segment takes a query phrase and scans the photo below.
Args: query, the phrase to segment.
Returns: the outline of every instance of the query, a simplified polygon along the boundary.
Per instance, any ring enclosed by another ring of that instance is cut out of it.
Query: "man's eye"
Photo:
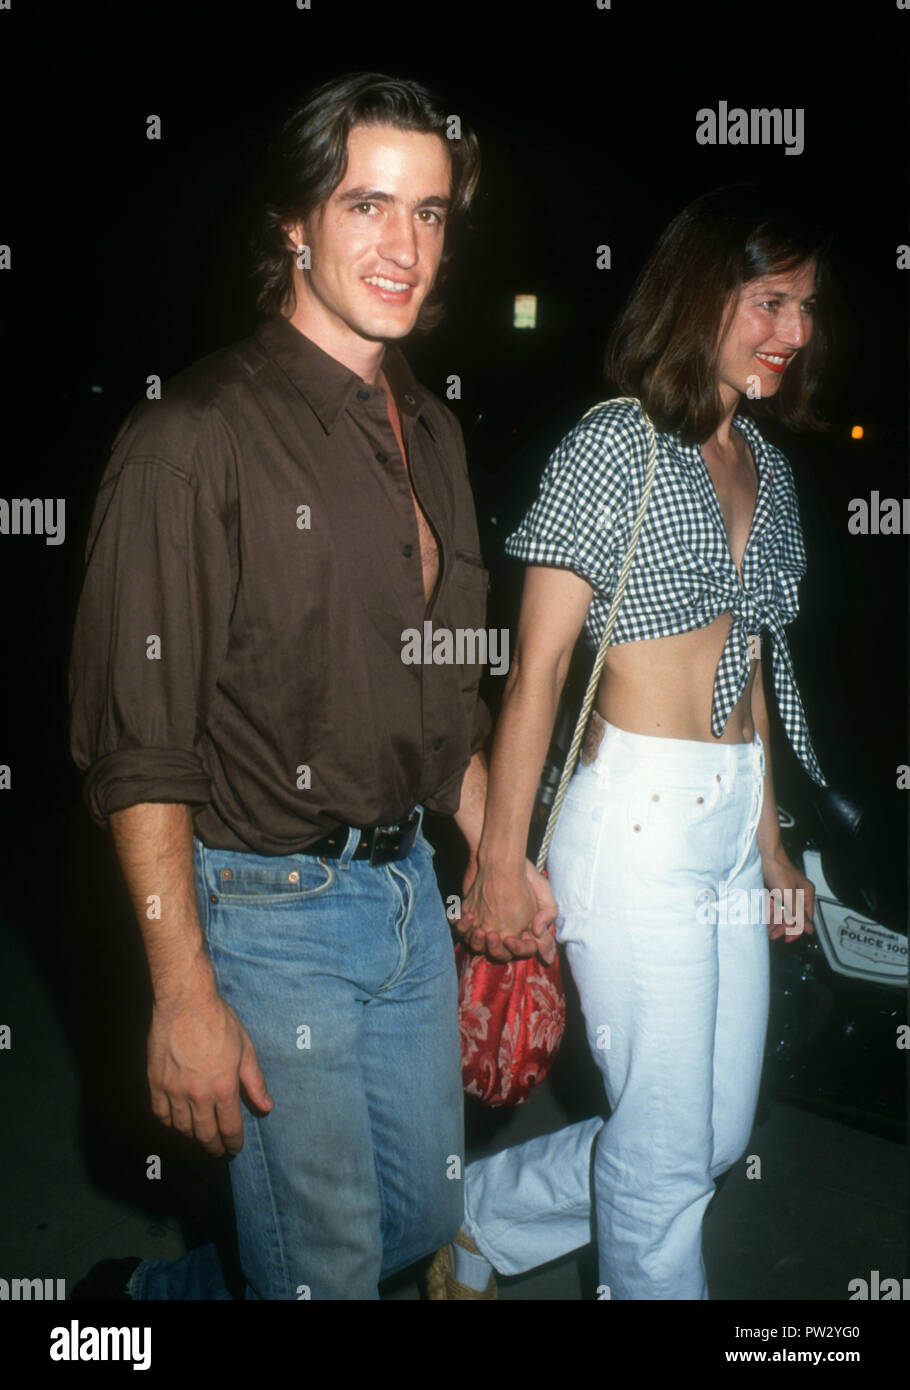
[[[813,300],[804,303],[802,306],[803,311],[808,314],[813,315],[815,314],[817,306],[817,302]]]
[[[418,215],[423,219],[430,219],[437,224],[441,224],[442,219],[439,213],[431,209],[420,209]]]
[[[355,205],[355,210],[359,212],[364,209],[368,210],[372,209],[375,205],[370,202],[362,202]]]
[[[773,312],[779,307],[779,301],[775,300],[765,301],[761,302],[761,307],[766,308]]]

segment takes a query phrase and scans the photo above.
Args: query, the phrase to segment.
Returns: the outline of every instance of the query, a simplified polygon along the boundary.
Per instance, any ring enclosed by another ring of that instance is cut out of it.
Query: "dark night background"
[[[86,1139],[99,1181],[119,1185],[119,1137],[93,1147],[94,1100],[136,1075],[136,1059],[115,1033],[93,1041],[83,1034],[86,1012],[139,996],[136,942],[107,936],[93,920],[99,897],[116,904],[103,838],[87,823],[67,749],[66,665],[89,510],[113,433],[153,372],[165,379],[196,358],[248,333],[256,320],[247,251],[253,184],[267,132],[290,99],[311,84],[356,68],[416,77],[439,90],[480,135],[482,186],[447,291],[448,313],[440,328],[407,348],[418,377],[441,396],[450,373],[461,376],[463,399],[452,404],[466,436],[486,561],[494,577],[488,624],[515,628],[521,569],[503,558],[501,542],[531,501],[548,451],[588,406],[605,396],[599,365],[610,326],[652,243],[674,213],[699,193],[733,179],[761,176],[812,200],[833,229],[843,306],[842,361],[829,400],[830,433],[799,437],[762,425],[794,464],[809,565],[790,647],[819,757],[830,782],[874,806],[893,865],[903,851],[905,794],[895,789],[897,766],[907,760],[907,538],[847,535],[847,503],[855,496],[907,496],[907,273],[896,269],[896,246],[910,240],[907,173],[909,14],[888,6],[765,5],[717,11],[702,5],[561,3],[547,6],[313,0],[311,12],[283,3],[122,6],[100,3],[27,7],[17,1],[0,18],[4,162],[0,241],[11,245],[13,269],[0,278],[4,497],[66,497],[66,544],[47,547],[39,537],[1,536],[6,713],[0,734],[0,761],[12,765],[12,789],[0,796],[3,915],[35,954],[78,1047],[107,1054],[109,1068],[86,1085]],[[695,111],[724,99],[732,106],[805,108],[805,152],[695,144]],[[784,741],[773,746],[778,801],[799,809],[806,780]],[[522,333],[510,327],[514,293],[539,295],[539,329]],[[162,117],[163,139],[146,140],[146,116]],[[610,244],[613,269],[595,269],[595,249]],[[484,692],[495,707],[500,686],[488,676]]]

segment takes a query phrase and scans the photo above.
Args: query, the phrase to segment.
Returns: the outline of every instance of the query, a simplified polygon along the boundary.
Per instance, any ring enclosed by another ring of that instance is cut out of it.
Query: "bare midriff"
[[[715,673],[733,619],[728,611],[704,628],[660,638],[625,643],[608,649],[595,706],[606,721],[628,732],[686,740],[729,743],[751,742],[755,733],[750,704],[756,666],[751,662],[748,683],[729,717],[722,735],[718,739],[712,732],[711,721]]]

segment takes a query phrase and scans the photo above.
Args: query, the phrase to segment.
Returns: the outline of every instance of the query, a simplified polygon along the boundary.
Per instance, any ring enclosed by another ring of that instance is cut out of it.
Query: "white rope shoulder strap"
[[[536,863],[537,871],[543,871],[549,850],[568,784],[574,771],[588,719],[593,705],[600,677],[639,538],[648,504],[656,468],[657,453],[656,434],[652,423],[642,407],[642,416],[648,432],[649,444],[645,481],[632,529],[626,554],[618,576],[614,594],[604,630],[561,777],[548,819],[545,833]],[[625,402],[641,405],[636,397],[617,397],[609,401],[599,403],[586,412],[584,418],[603,405]]]

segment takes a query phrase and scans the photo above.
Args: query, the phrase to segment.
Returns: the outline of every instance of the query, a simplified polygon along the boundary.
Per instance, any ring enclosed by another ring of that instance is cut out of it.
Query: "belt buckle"
[[[371,866],[377,866],[403,858],[409,853],[416,839],[419,820],[416,812],[412,812],[407,821],[390,826],[379,826],[374,828],[369,862]]]

